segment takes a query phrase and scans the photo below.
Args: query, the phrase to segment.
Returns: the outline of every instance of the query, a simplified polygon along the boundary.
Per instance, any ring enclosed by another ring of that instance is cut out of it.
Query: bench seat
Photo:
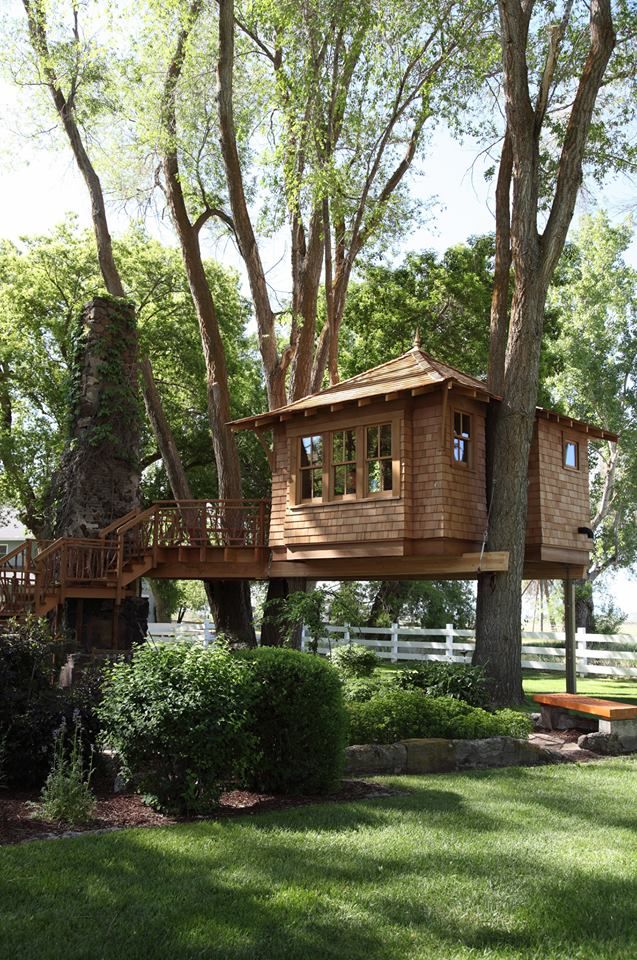
[[[629,720],[637,718],[637,705],[624,704],[609,700],[573,694],[563,694],[538,694],[533,696],[534,701],[545,706],[564,709],[587,714],[607,720]]]

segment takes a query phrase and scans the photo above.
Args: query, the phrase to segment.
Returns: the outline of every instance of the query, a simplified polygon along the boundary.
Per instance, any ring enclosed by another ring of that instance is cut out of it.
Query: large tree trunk
[[[535,417],[541,334],[545,293],[533,276],[532,250],[528,253],[531,277],[520,278],[513,305],[503,400],[492,417],[494,461],[491,470],[490,520],[486,549],[509,552],[509,569],[502,573],[483,574],[479,577],[476,613],[476,645],[474,663],[484,666],[494,682],[494,703],[505,704],[521,702],[523,698],[521,678],[521,584],[524,562],[526,519],[528,462]]]
[[[75,354],[72,361],[72,394],[67,445],[52,480],[48,498],[51,537],[95,538],[102,528],[139,505],[140,460],[139,456],[141,425],[137,370],[137,335],[134,305],[122,300],[96,298],[83,309],[75,340]],[[128,598],[120,606],[109,600],[66,600],[65,621],[76,633],[78,642],[86,649],[109,646],[126,649],[145,635],[148,603],[140,598]]]

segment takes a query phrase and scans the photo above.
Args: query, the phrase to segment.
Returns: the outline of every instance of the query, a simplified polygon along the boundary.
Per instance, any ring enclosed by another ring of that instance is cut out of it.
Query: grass
[[[628,703],[637,703],[637,680],[608,678],[582,677],[577,677],[577,690],[579,694],[617,700]],[[526,712],[531,712],[539,710],[539,705],[533,702],[532,697],[535,693],[565,692],[565,676],[556,671],[524,671],[523,686],[527,701],[520,708]],[[407,669],[413,666],[411,662],[397,664],[381,664],[377,669],[385,679],[389,680],[392,673],[402,669]]]
[[[629,679],[599,678],[588,677],[577,677],[577,690],[578,694],[622,701],[628,703],[637,703],[637,681]],[[538,705],[533,703],[531,698],[533,694],[551,692],[565,692],[565,677],[556,672],[546,672],[530,671],[525,673],[523,683],[524,689],[530,709],[539,709]]]
[[[527,960],[622,960],[637,956],[637,810],[635,804],[636,760],[614,759],[595,765],[516,769],[391,780],[403,795],[342,805],[310,806],[262,816],[28,844],[0,850],[0,957],[4,960],[116,960],[195,960],[464,960],[469,958]]]

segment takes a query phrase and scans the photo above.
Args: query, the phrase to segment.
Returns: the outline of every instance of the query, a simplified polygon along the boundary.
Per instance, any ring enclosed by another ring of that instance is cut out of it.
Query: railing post
[[[305,653],[306,645],[306,626],[303,622],[301,629],[300,646],[301,651]]]
[[[343,640],[344,644],[351,645],[350,625],[347,623],[344,624]]]
[[[577,672],[581,675],[587,673],[587,659],[586,655],[587,651],[587,643],[586,636],[587,634],[586,627],[578,627],[576,632],[577,656],[576,660]]]
[[[446,658],[448,662],[453,662],[454,652],[453,648],[454,634],[454,625],[447,623],[445,627],[445,648]]]
[[[210,645],[214,645],[214,635],[213,626],[211,621],[205,620],[204,623],[204,630],[203,647],[207,649]]]
[[[391,625],[391,662],[396,663],[398,659],[398,623],[394,621]]]
[[[264,547],[266,542],[265,533],[265,504],[263,500],[261,500],[259,506],[259,524],[258,539],[255,546]]]

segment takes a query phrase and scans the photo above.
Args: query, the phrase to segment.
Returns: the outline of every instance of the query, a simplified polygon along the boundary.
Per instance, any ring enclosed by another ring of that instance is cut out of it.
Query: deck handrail
[[[141,507],[135,507],[124,515],[117,518],[108,525],[99,531],[98,536],[100,539],[104,539],[110,534],[118,531],[121,526],[128,521],[138,515],[141,511]]]

